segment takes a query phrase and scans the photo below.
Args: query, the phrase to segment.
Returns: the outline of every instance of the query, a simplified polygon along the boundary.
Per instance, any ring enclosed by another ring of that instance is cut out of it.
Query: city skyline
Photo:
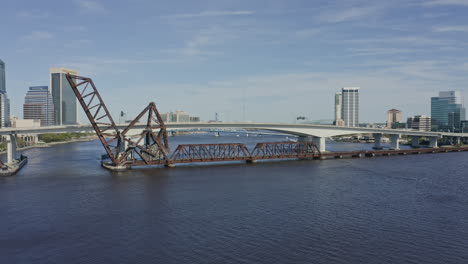
[[[462,1],[438,0],[434,1],[395,1],[391,3],[377,3],[370,1],[357,1],[317,3],[281,1],[255,2],[240,1],[235,3],[205,1],[183,5],[146,2],[140,5],[111,5],[103,1],[76,1],[59,5],[50,2],[32,3],[26,7],[13,3],[4,3],[5,20],[11,22],[0,25],[2,30],[0,58],[8,64],[7,84],[13,115],[20,116],[22,99],[28,87],[48,84],[48,69],[52,67],[70,67],[93,79],[108,99],[110,110],[115,113],[125,110],[129,117],[135,116],[140,108],[139,96],[132,98],[125,95],[130,89],[157,103],[162,111],[173,109],[184,109],[207,120],[216,112],[222,113],[226,120],[243,120],[242,103],[246,106],[246,116],[253,121],[291,122],[299,113],[313,119],[331,119],[334,110],[324,99],[339,87],[360,86],[366,91],[361,98],[361,122],[383,122],[382,113],[391,108],[403,109],[408,116],[419,114],[430,115],[430,104],[420,98],[429,98],[441,90],[466,90],[468,67],[468,54],[463,48],[468,38],[466,13],[468,6]],[[124,13],[130,17],[124,22],[118,20]],[[404,16],[405,12],[411,12],[412,16]],[[382,96],[378,104],[372,103]]]

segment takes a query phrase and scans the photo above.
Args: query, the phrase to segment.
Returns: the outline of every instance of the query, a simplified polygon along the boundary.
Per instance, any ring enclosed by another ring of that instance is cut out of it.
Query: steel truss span
[[[154,102],[151,102],[122,132],[118,129],[100,94],[91,78],[67,74],[66,77],[79,102],[105,150],[109,161],[102,164],[106,167],[113,169],[125,169],[133,166],[156,165],[165,165],[169,166],[175,163],[202,162],[229,161],[236,161],[240,160],[253,161],[259,159],[275,159],[316,157],[322,155],[313,142],[301,142],[297,143],[287,142],[259,143],[251,153],[244,144],[203,144],[179,145],[173,154],[169,157],[170,149],[166,127]],[[135,137],[126,136],[129,131],[142,121],[146,120],[146,126],[140,134]]]
[[[93,82],[90,78],[67,74],[66,77],[79,102],[106,152],[107,161],[103,161],[102,166],[114,170],[126,169],[135,166],[162,165],[171,166],[177,163],[231,161],[252,161],[267,159],[306,159],[341,158],[346,156],[355,157],[370,157],[388,155],[398,155],[463,151],[468,151],[468,148],[433,149],[369,151],[321,153],[317,145],[310,141],[302,142],[276,142],[258,143],[251,152],[244,144],[237,143],[225,144],[201,144],[179,145],[171,156],[170,151],[167,130],[154,102],[149,103],[137,117],[126,127],[121,132],[115,123],[102,98]],[[131,137],[127,135],[131,129],[140,126],[143,121],[146,125],[140,134]]]
[[[136,165],[145,165],[162,164],[167,163],[169,152],[169,145],[166,127],[153,101],[121,132],[119,130],[91,78],[67,74],[66,77],[78,100],[92,126],[100,140],[106,152],[112,166],[125,168]],[[146,121],[146,127],[137,138],[131,138],[127,136],[128,131],[143,119]]]

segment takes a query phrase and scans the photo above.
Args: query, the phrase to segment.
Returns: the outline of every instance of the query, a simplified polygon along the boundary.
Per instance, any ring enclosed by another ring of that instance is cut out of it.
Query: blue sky
[[[45,0],[39,1],[4,0],[1,4],[2,22],[0,26],[0,57],[7,65],[7,90],[11,99],[13,114],[22,118],[22,105],[28,86],[49,85],[49,67],[67,67],[79,70],[81,75],[92,77],[114,116],[122,110],[128,113],[129,118],[135,116],[151,101],[155,101],[160,111],[184,110],[205,120],[213,119],[216,111],[227,121],[242,121],[245,105],[245,120],[271,122],[293,122],[295,116],[304,115],[312,120],[333,118],[334,93],[344,86],[361,86],[361,122],[384,122],[387,110],[393,108],[401,109],[405,117],[417,114],[430,114],[430,98],[442,90],[459,90],[466,94],[468,79],[468,0],[316,1],[274,0],[238,1],[226,0],[172,1],[136,0],[96,1],[92,0],[60,1]]]

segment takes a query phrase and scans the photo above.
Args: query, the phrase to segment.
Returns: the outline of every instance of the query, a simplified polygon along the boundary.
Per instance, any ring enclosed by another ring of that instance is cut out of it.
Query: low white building
[[[17,128],[26,128],[39,127],[41,126],[41,122],[40,119],[13,119],[12,126],[12,127]]]

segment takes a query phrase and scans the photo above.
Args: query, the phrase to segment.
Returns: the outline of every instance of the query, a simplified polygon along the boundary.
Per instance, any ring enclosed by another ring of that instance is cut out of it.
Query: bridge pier
[[[373,149],[377,149],[378,150],[382,149],[381,142],[382,134],[380,133],[375,133],[373,134],[374,140],[374,145]]]
[[[119,142],[118,147],[119,153],[126,151],[128,148],[128,141],[124,140],[126,139],[121,139],[123,140]]]
[[[438,148],[438,137],[429,137],[429,147],[432,148]]]
[[[6,135],[7,145],[7,162],[8,164],[12,164],[16,159],[17,153],[17,148],[16,135],[12,134],[8,135]]]
[[[326,152],[326,138],[324,137],[314,137],[313,139],[313,143],[317,146],[321,153]]]
[[[298,142],[305,142],[312,141],[317,147],[320,151],[321,152],[325,152],[326,150],[326,138],[324,137],[303,136],[302,136],[299,136],[298,138]]]
[[[390,149],[394,150],[398,150],[400,149],[399,140],[401,136],[400,134],[391,134],[390,137],[391,141],[391,145]]]
[[[418,136],[411,136],[412,140],[411,145],[413,148],[418,148],[420,147],[419,140],[420,137]]]
[[[461,137],[454,137],[454,145],[460,145],[461,143]]]

